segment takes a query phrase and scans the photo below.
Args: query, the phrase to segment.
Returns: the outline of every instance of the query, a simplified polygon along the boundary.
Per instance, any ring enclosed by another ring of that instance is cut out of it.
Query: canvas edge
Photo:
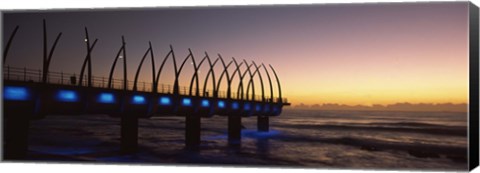
[[[468,128],[468,166],[470,171],[479,166],[479,97],[479,8],[474,3],[469,2],[468,8],[469,32],[469,76],[470,80],[469,89],[468,119],[469,123]],[[48,11],[56,12],[65,10],[74,11],[106,10],[141,10],[146,9],[148,10],[160,8],[182,8],[182,7],[173,6],[171,7],[167,6],[165,7],[161,6],[159,7],[118,7],[86,9],[78,8],[80,9],[48,9]],[[21,9],[16,9],[12,10],[0,10],[0,36],[0,40],[4,40],[2,39],[3,33],[3,18],[6,13],[13,12],[32,12],[45,11],[43,10]],[[183,8],[194,8],[243,7],[245,6],[230,6],[188,6]],[[0,138],[3,142],[3,111],[0,114]],[[290,4],[269,4],[265,5],[244,5],[248,7],[254,7],[282,5],[293,6]],[[0,148],[0,160],[4,163],[3,154],[3,144]],[[337,4],[324,3],[326,4],[300,4],[303,5],[339,5]],[[165,166],[202,166],[200,165],[178,165],[175,164],[171,165],[162,165]],[[3,54],[3,42],[0,41],[0,54]],[[0,84],[3,89],[3,76],[0,74]],[[352,170],[361,171],[365,169],[351,169],[347,168],[346,170]],[[2,99],[0,106],[0,110],[3,110],[3,101]],[[381,2],[381,4],[390,4],[395,2]],[[0,62],[0,69],[3,69],[3,63]],[[256,168],[254,167],[246,166],[245,168]],[[349,5],[354,4],[360,4],[358,3],[348,3]],[[371,169],[377,171],[383,169]],[[429,3],[428,1],[418,3]],[[449,1],[445,2],[439,2],[442,3],[449,3]],[[407,3],[417,3],[415,2],[404,2]],[[2,96],[3,92],[0,92],[0,96]],[[118,163],[113,164],[118,166]],[[100,164],[104,165],[105,163]]]
[[[0,75],[0,85],[2,90],[0,93],[0,97],[2,98],[0,102],[0,110],[2,110],[0,113],[0,139],[2,140],[2,144],[0,148],[0,161],[4,162],[4,154],[3,156],[4,150],[4,145],[3,140],[4,142],[4,137],[3,133],[4,131],[3,127],[5,127],[3,123],[4,123],[3,114],[3,75]],[[4,48],[3,47],[4,44],[3,43],[4,22],[3,20],[5,12],[2,10],[0,10],[0,51],[0,55],[3,55]],[[0,68],[3,72],[3,61],[0,61]]]
[[[469,106],[468,110],[469,114],[469,130],[468,128],[469,140],[468,154],[469,162],[469,170],[471,171],[479,165],[479,10],[477,6],[471,2],[469,2],[469,18],[469,76],[470,80],[469,93]]]

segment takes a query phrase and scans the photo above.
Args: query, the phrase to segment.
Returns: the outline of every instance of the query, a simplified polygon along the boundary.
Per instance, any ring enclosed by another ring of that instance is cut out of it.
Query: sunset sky
[[[445,3],[359,4],[324,5],[223,7],[199,8],[163,8],[136,10],[105,10],[101,11],[49,12],[42,11],[30,12],[8,12],[3,15],[3,44],[16,25],[20,25],[20,29],[10,51],[6,65],[38,69],[42,68],[42,18],[48,21],[49,44],[51,45],[57,33],[62,31],[63,35],[52,60],[51,71],[60,71],[79,74],[81,65],[85,56],[84,29],[86,25],[89,29],[91,38],[98,38],[99,42],[92,55],[94,76],[108,76],[111,64],[121,44],[121,34],[126,36],[129,79],[133,80],[134,72],[148,46],[148,40],[153,42],[157,68],[168,51],[168,45],[173,44],[179,62],[188,54],[188,47],[192,49],[197,60],[203,57],[203,52],[207,51],[213,59],[220,52],[224,58],[233,57],[273,65],[279,75],[282,85],[283,96],[288,98],[294,105],[302,103],[309,104],[335,103],[353,105],[390,104],[400,102],[421,103],[467,103],[468,87],[468,2]],[[141,80],[150,82],[150,60],[147,59],[142,70]],[[172,84],[173,75],[164,75],[161,83]],[[118,66],[115,77],[120,77],[122,68]],[[191,80],[182,78],[182,86]],[[172,67],[168,65],[167,73],[172,73]]]

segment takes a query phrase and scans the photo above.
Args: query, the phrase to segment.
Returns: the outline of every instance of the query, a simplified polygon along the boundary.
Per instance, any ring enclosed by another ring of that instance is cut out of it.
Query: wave
[[[407,153],[415,157],[420,158],[437,158],[444,157],[449,159],[455,162],[466,163],[467,159],[468,152],[466,147],[452,146],[430,144],[426,144],[394,142],[385,141],[373,139],[356,138],[352,137],[330,138],[326,138],[318,137],[314,138],[306,136],[285,136],[285,135],[274,139],[287,142],[303,142],[322,143],[340,145],[346,145],[356,147],[360,149],[375,152],[380,151],[393,150],[402,151]]]
[[[378,125],[395,126],[401,126],[418,127],[430,127],[447,128],[456,128],[461,129],[461,128],[465,129],[468,127],[464,126],[459,126],[443,125],[430,123],[412,122],[396,122],[394,123],[367,123],[370,125]]]
[[[371,124],[355,125],[320,125],[298,124],[282,124],[281,127],[294,128],[301,129],[324,130],[359,130],[382,131],[398,132],[413,133],[420,133],[438,135],[445,135],[458,136],[467,137],[467,128],[462,126],[450,126],[434,125],[430,125],[424,124],[424,126],[418,126],[423,123],[410,123],[411,124],[417,124],[417,126],[407,126],[405,125],[409,123],[387,123],[379,124],[381,123],[376,123],[375,125]],[[396,126],[390,126],[392,125],[398,125]]]

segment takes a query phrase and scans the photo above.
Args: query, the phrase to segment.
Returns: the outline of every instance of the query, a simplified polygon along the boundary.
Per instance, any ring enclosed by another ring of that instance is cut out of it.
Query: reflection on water
[[[322,168],[329,167],[352,168],[378,168],[448,170],[466,170],[467,166],[467,114],[448,112],[396,112],[366,111],[326,111],[304,110],[285,110],[281,116],[271,118],[270,132],[257,132],[256,127],[256,117],[242,119],[242,123],[247,128],[242,130],[242,141],[240,146],[229,146],[227,140],[227,117],[217,117],[202,119],[202,142],[199,151],[194,152],[184,149],[184,119],[180,117],[158,117],[140,120],[139,138],[140,152],[132,155],[118,155],[120,132],[119,120],[100,115],[66,116],[51,116],[46,119],[32,122],[30,140],[30,158],[36,160],[74,160],[131,163],[176,163],[258,165],[304,166]]]
[[[260,139],[266,139],[277,136],[280,134],[280,131],[276,130],[273,129],[267,132],[262,132],[258,131],[255,129],[245,129],[247,130],[242,130],[242,137],[248,137]]]

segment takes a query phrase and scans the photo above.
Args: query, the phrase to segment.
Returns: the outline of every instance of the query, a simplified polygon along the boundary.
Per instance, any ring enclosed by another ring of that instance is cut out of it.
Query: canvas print
[[[472,4],[465,2],[443,2],[439,3],[389,3],[186,7],[103,9],[2,11],[3,143],[3,161],[174,165],[216,165],[311,168],[429,170],[468,171],[469,49],[469,10]]]

